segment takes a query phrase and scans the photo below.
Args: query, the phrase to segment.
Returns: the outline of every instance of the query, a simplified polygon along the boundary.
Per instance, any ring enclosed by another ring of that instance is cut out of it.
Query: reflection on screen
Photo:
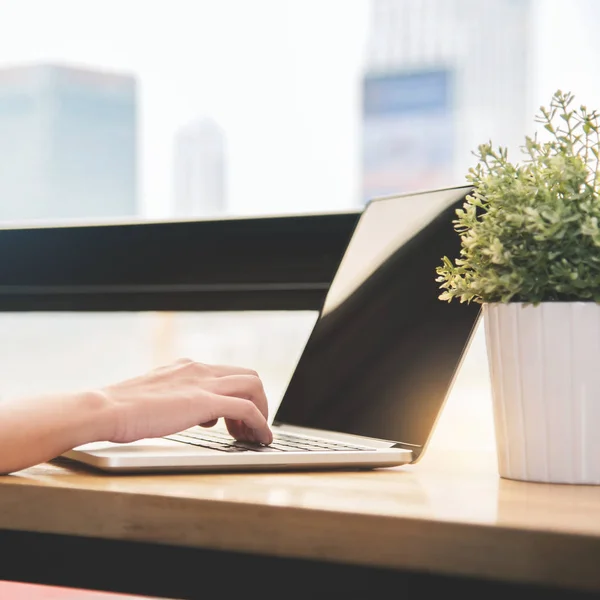
[[[371,436],[422,447],[429,438],[479,314],[479,305],[440,302],[435,270],[444,255],[455,257],[459,251],[459,242],[452,221],[469,188],[461,188],[381,199],[371,202],[362,216],[332,284],[321,313],[275,417],[276,422]]]

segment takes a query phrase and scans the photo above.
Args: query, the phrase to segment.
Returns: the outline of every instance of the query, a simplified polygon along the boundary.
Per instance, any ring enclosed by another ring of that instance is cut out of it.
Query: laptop
[[[83,445],[65,453],[65,457],[108,472],[153,472],[327,469],[370,469],[397,466],[415,462],[422,456],[473,335],[480,314],[479,305],[441,302],[435,270],[444,256],[457,257],[460,244],[452,222],[471,188],[464,186],[380,198],[369,201],[360,216],[340,262],[314,326],[271,421],[275,441],[269,446],[234,441],[220,421],[214,428],[194,427],[170,436],[122,444],[103,442]]]

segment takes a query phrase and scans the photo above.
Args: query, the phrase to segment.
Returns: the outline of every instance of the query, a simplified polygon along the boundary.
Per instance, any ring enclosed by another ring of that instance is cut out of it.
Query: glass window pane
[[[600,107],[600,88],[594,73],[600,10],[595,0],[244,0],[18,0],[0,4],[0,222],[8,219],[129,218],[171,218],[343,210],[357,207],[372,196],[463,182],[477,144],[491,140],[517,153],[525,134],[534,132],[533,113],[558,88],[572,91],[583,104]]]
[[[463,183],[477,144],[488,141],[509,147],[509,155],[516,159],[525,134],[534,133],[533,113],[559,88],[573,92],[578,102],[600,109],[600,84],[596,75],[600,3],[593,0],[88,0],[7,0],[0,3],[0,227],[9,222],[34,221],[171,219],[354,210],[374,196]],[[279,396],[314,318],[314,314],[143,314],[20,314],[0,316],[0,396],[102,384],[137,373],[179,354],[208,362],[233,362],[258,368],[274,398]],[[472,355],[471,383],[488,368],[482,343]]]
[[[269,402],[271,419],[277,408],[316,319],[316,312],[264,312],[215,313],[0,313],[0,400],[41,394],[92,389],[132,377],[181,357],[186,357],[209,364],[227,364],[253,368],[261,376]],[[493,437],[489,383],[483,326],[477,330],[438,425],[432,444],[440,448],[475,447],[492,447]]]
[[[315,312],[264,312],[197,313],[0,313],[0,398],[19,397],[56,392],[87,390],[139,375],[150,369],[183,357],[209,364],[230,364],[255,369],[261,376],[272,409],[277,406],[316,318]]]

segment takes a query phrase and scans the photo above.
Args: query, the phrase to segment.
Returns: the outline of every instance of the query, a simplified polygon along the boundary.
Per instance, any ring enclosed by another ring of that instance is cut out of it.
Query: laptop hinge
[[[412,452],[412,463],[418,458],[422,451],[423,447],[419,445],[400,442],[398,442],[393,444],[392,448],[397,448],[411,450]]]
[[[395,442],[392,447],[394,448],[398,448],[411,450],[417,454],[421,451],[422,447],[422,446],[414,444],[399,442]]]

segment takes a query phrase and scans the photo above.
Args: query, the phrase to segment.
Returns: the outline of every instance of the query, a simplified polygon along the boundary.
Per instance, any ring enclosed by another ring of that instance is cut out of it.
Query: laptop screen
[[[441,302],[435,270],[444,255],[454,258],[459,254],[460,244],[452,222],[470,187],[455,188],[377,199],[368,204],[360,218],[326,297],[325,302],[274,418],[274,423],[337,431],[395,441],[412,446],[416,458],[428,440],[448,393],[478,318],[480,305]]]

